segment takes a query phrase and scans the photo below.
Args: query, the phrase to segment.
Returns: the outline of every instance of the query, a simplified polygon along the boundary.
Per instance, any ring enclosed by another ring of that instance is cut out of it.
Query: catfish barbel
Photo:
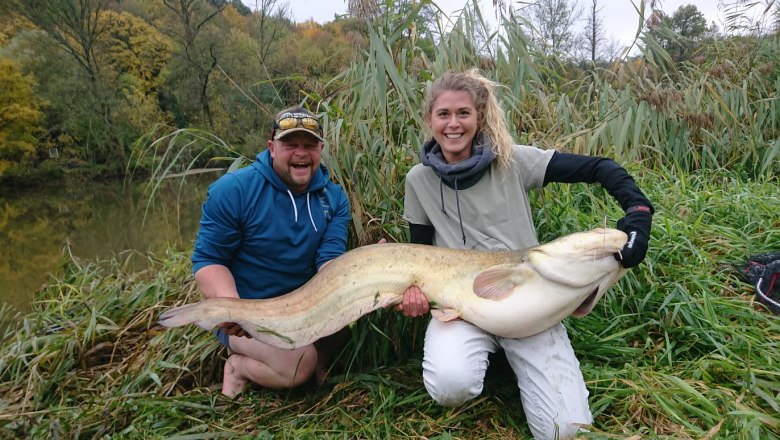
[[[583,316],[591,311],[598,300],[626,271],[614,257],[627,242],[626,234],[620,230],[600,228],[564,236],[555,240],[526,250],[506,251],[461,250],[425,245],[392,243],[368,245],[354,249],[333,260],[304,285],[288,294],[269,299],[214,298],[174,308],[162,314],[158,323],[166,327],[178,327],[192,323],[208,331],[223,322],[236,322],[255,339],[280,348],[295,349],[334,333],[372,311],[400,303],[406,288],[416,284],[430,301],[433,318],[445,321],[460,318],[498,336],[513,338],[530,336],[551,327],[568,316]]]

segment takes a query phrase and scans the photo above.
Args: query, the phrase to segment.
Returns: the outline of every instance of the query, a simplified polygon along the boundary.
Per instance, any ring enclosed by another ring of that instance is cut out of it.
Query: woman
[[[422,162],[411,169],[406,177],[405,218],[410,226],[411,242],[456,248],[491,250],[527,248],[538,244],[528,197],[528,190],[540,188],[551,182],[599,182],[620,204],[627,214],[616,225],[629,235],[628,245],[616,257],[624,267],[634,267],[642,261],[647,251],[653,207],[625,170],[610,159],[577,155],[513,144],[504,115],[495,96],[493,83],[474,70],[459,73],[448,72],[434,82],[428,92],[423,116],[433,137],[422,147]],[[536,439],[573,437],[580,426],[592,423],[584,380],[564,326],[560,323],[541,333],[527,338],[511,339],[498,337],[462,320],[446,322],[431,320],[427,329],[424,346],[423,377],[427,391],[440,405],[455,406],[480,395],[488,362],[488,354],[503,349],[516,376],[529,426]],[[428,301],[418,287],[412,286],[405,292],[403,301],[398,307],[406,316],[419,316],[429,311]]]

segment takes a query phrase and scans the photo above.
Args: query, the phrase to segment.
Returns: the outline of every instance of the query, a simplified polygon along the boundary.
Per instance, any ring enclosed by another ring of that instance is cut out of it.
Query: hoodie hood
[[[477,135],[472,142],[472,153],[468,158],[452,164],[448,163],[443,156],[441,147],[433,138],[424,144],[421,153],[421,161],[423,165],[431,168],[440,179],[440,188],[441,210],[445,215],[449,216],[445,208],[443,194],[443,184],[455,190],[456,205],[458,220],[462,235],[463,245],[466,246],[466,237],[462,219],[459,201],[459,190],[465,190],[476,184],[488,170],[493,160],[496,156],[490,143],[485,136]]]
[[[432,138],[422,146],[421,161],[423,165],[431,167],[433,170],[448,187],[461,190],[466,189],[476,184],[485,173],[496,156],[491,145],[484,136],[477,135],[472,142],[472,153],[467,159],[451,164],[446,162],[439,144]]]

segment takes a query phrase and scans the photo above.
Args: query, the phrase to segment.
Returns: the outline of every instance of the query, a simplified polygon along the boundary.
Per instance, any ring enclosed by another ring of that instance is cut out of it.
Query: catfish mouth
[[[576,317],[582,317],[588,314],[593,308],[598,298],[599,287],[596,287],[588,297],[572,312],[571,316]]]

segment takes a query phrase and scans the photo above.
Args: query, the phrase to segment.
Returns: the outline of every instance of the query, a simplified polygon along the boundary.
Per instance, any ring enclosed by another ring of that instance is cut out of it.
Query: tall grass
[[[550,59],[536,50],[519,27],[506,20],[500,32],[494,32],[482,46],[476,48],[473,35],[480,33],[479,12],[467,8],[452,30],[440,36],[440,42],[433,50],[412,44],[399,29],[375,30],[370,34],[368,51],[335,81],[345,91],[326,101],[314,100],[330,129],[325,160],[335,179],[348,190],[356,217],[354,236],[358,244],[367,244],[382,234],[402,238],[397,226],[403,189],[401,176],[418,160],[419,147],[427,135],[421,113],[425,91],[432,78],[449,69],[460,70],[476,66],[502,86],[499,91],[518,142],[592,155],[605,155],[625,164],[638,164],[647,169],[671,168],[690,173],[708,169],[729,169],[749,178],[776,177],[780,171],[780,69],[780,39],[718,41],[704,48],[693,64],[678,65],[653,61],[669,58],[657,44],[642,45],[644,57],[599,69],[581,71],[571,64]],[[485,58],[483,47],[494,48],[495,58]]]
[[[211,438],[242,435],[264,438],[529,438],[514,381],[499,357],[493,361],[484,395],[463,407],[452,409],[436,406],[422,388],[420,358],[425,319],[401,319],[395,312],[383,311],[360,320],[352,327],[353,337],[323,386],[309,385],[293,391],[275,391],[253,388],[235,401],[219,397],[221,359],[226,355],[209,333],[193,327],[166,331],[154,324],[160,312],[171,305],[195,301],[199,297],[191,276],[188,254],[144,255],[149,269],[127,273],[125,261],[113,261],[113,265],[86,263],[65,257],[57,279],[38,294],[32,314],[3,337],[0,372],[0,438],[23,438],[75,433],[82,437],[146,438],[151,437]],[[780,320],[753,301],[754,289],[740,279],[736,269],[748,255],[776,249],[780,241],[780,221],[776,215],[776,183],[768,180],[747,181],[724,169],[693,174],[662,170],[644,172],[638,181],[658,207],[650,252],[644,264],[628,273],[586,318],[565,320],[591,394],[590,402],[596,421],[592,429],[595,438],[621,438],[637,434],[645,438],[780,438],[780,372]],[[535,217],[544,241],[563,233],[597,226],[617,213],[594,202],[605,198],[601,188],[573,185],[550,186],[535,199]]]
[[[327,129],[326,162],[334,178],[348,191],[353,211],[351,246],[373,243],[382,236],[403,241],[407,232],[402,221],[403,176],[416,162],[425,135],[421,112],[425,86],[442,71],[477,66],[502,85],[501,97],[519,142],[614,158],[628,167],[657,209],[647,261],[623,278],[587,318],[565,321],[591,393],[590,402],[596,420],[590,438],[780,438],[780,320],[753,301],[753,291],[734,270],[748,255],[780,248],[780,219],[777,215],[779,134],[778,85],[778,39],[717,42],[702,53],[702,59],[682,66],[672,65],[658,46],[645,41],[643,58],[587,72],[539,53],[517,26],[508,25],[477,46],[473,36],[480,33],[479,11],[467,10],[452,30],[439,35],[433,48],[403,36],[408,16],[371,30],[368,50],[327,87],[342,90],[334,96],[309,90],[307,103],[321,114]],[[496,357],[484,395],[461,408],[449,409],[434,405],[422,387],[420,361],[425,319],[406,319],[392,311],[379,311],[352,326],[353,338],[323,386],[310,385],[291,391],[250,390],[234,402],[217,394],[223,352],[208,333],[194,327],[165,331],[154,324],[162,309],[198,299],[187,254],[172,252],[163,256],[147,255],[148,269],[129,273],[127,261],[112,261],[110,266],[65,258],[57,279],[39,293],[31,315],[3,335],[0,356],[0,437],[215,438],[529,438],[514,380]],[[542,241],[601,225],[613,226],[622,213],[602,188],[583,185],[554,185],[533,196],[535,222]],[[203,165],[203,150],[208,147],[237,167],[242,156],[208,134],[178,129],[156,140],[139,141],[135,157],[152,164],[156,179]]]

